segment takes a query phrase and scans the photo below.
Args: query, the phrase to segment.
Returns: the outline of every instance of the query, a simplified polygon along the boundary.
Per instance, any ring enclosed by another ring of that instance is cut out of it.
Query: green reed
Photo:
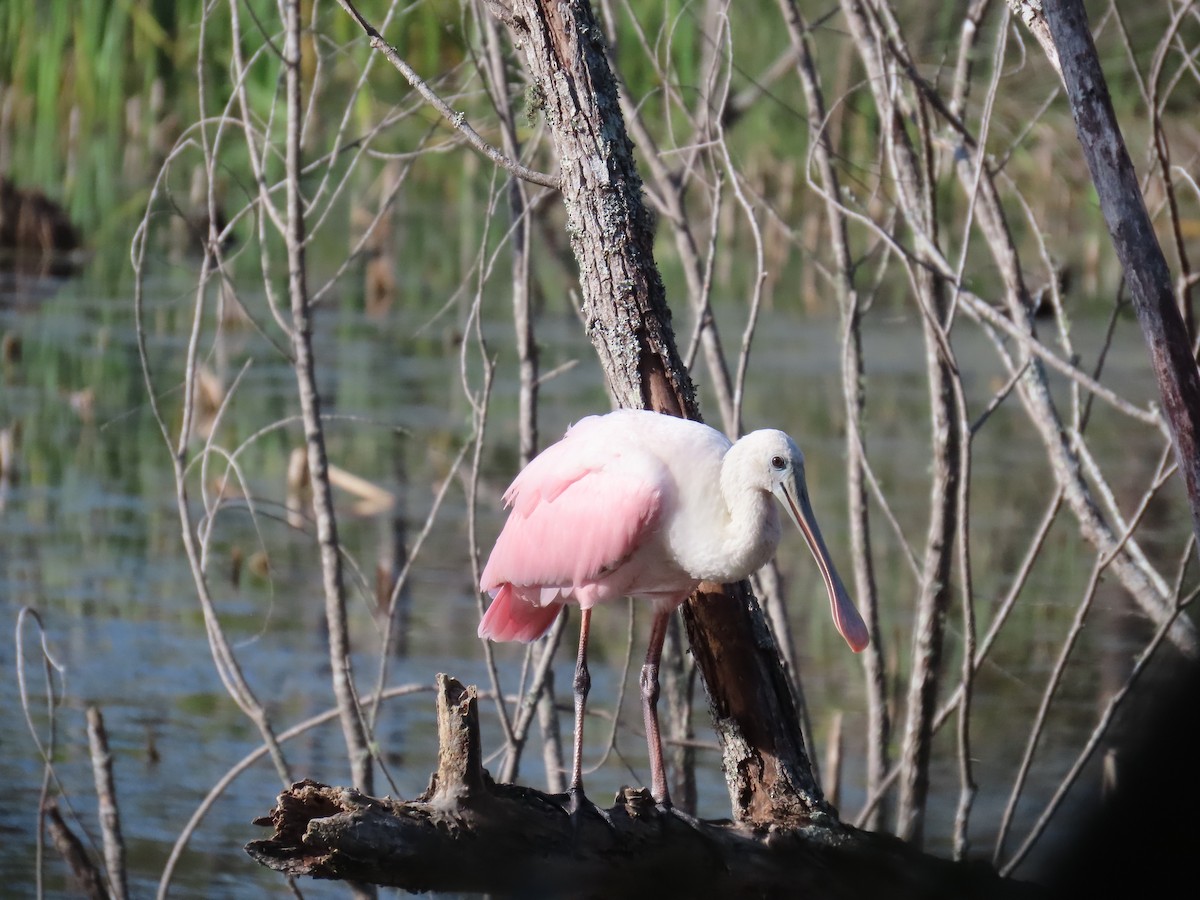
[[[66,205],[93,245],[129,231],[162,160],[181,133],[200,117],[197,86],[203,4],[200,0],[95,0],[74,4],[8,0],[0,6],[0,92],[9,117],[0,145],[9,148],[6,173],[22,184],[41,187]],[[661,148],[669,150],[691,130],[680,104],[693,106],[716,59],[725,66],[726,47],[710,43],[723,21],[714,5],[677,0],[639,0],[633,4],[636,21],[617,8],[615,55],[625,84]],[[807,190],[803,170],[790,180],[779,178],[785,167],[802,170],[809,145],[806,112],[794,71],[756,86],[770,62],[786,52],[789,42],[775,3],[759,0],[731,8],[731,96],[758,91],[755,99],[724,133],[736,164],[761,175],[764,192],[791,191],[796,202]],[[386,36],[409,62],[496,142],[493,115],[472,67],[470,46],[475,40],[474,12],[454,0],[402,3]],[[829,123],[848,190],[869,190],[879,137],[878,114],[862,85],[863,76],[839,17],[828,5],[804,3],[831,114]],[[302,16],[310,23],[315,6],[319,47],[323,114],[315,126],[317,138],[341,118],[341,106],[368,53],[355,25],[331,0],[308,0]],[[921,15],[915,0],[899,0],[895,5],[916,59],[943,61],[922,75],[944,91],[950,81],[961,21],[947,9],[936,15]],[[1045,68],[1029,64],[1006,72],[996,103],[988,144],[1002,151],[1024,128],[1032,100],[1046,93]],[[1128,125],[1132,146],[1145,147],[1148,131],[1141,87],[1132,72],[1118,27],[1109,22],[1100,35],[1116,103]],[[227,6],[217,3],[203,31],[208,116],[219,112],[232,87],[232,40]],[[391,67],[377,60],[366,89],[355,100],[353,129],[362,134],[394,106],[411,101],[411,89]],[[1124,13],[1134,59],[1143,71],[1168,19],[1166,11],[1147,5]],[[265,45],[260,25],[274,41],[279,30],[274,2],[247,0],[239,5],[246,58]],[[424,161],[416,179],[448,202],[473,186],[445,176],[463,166],[457,154],[437,154]],[[258,116],[277,101],[279,63],[268,51],[252,63],[245,87]],[[374,138],[381,151],[412,151],[438,117],[427,109]],[[1043,143],[1073,147],[1073,123],[1061,101],[1042,117]],[[1086,195],[1091,181],[1078,163],[1071,171],[1055,168],[1054,183],[1071,188],[1063,202]],[[1005,165],[1025,177],[1045,170],[1045,162],[1018,145]],[[230,185],[249,183],[246,160],[235,151],[222,160]],[[986,86],[991,37],[978,50],[975,103]],[[1075,203],[1076,227],[1103,234],[1100,219]],[[1171,87],[1176,111],[1196,99],[1197,88],[1187,83]],[[1180,32],[1181,44],[1192,47],[1198,27],[1189,22]],[[511,68],[510,90],[523,95],[518,66]],[[472,169],[474,183],[491,178],[486,166]],[[187,195],[183,166],[172,188]],[[520,121],[536,125],[537,111],[525,110]],[[994,35],[1000,18],[992,15],[985,27]]]

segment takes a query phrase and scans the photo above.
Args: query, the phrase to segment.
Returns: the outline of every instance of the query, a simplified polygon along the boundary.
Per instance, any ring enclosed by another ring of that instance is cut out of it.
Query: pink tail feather
[[[549,630],[561,607],[560,603],[551,603],[543,606],[527,601],[518,595],[511,584],[505,583],[499,589],[484,615],[478,628],[479,637],[499,641],[514,641],[529,642],[541,636]]]

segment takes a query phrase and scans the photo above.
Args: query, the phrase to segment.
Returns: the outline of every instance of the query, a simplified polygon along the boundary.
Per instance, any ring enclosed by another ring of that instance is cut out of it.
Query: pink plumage
[[[659,519],[663,490],[661,474],[632,448],[623,449],[607,441],[596,442],[598,417],[590,417],[568,431],[564,439],[543,451],[517,476],[503,497],[511,512],[482,573],[480,588],[494,597],[478,629],[479,636],[496,640],[532,641],[549,629],[561,604],[569,600],[587,609],[599,602],[619,598],[638,586],[629,579],[631,557]]]
[[[543,635],[550,628],[561,607],[560,603],[543,606],[528,602],[515,595],[512,584],[504,584],[498,589],[479,626],[479,636],[498,641],[516,641],[529,642]]]

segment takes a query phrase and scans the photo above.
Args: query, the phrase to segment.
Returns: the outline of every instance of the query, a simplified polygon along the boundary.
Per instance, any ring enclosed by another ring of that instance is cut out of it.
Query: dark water
[[[168,451],[150,414],[133,338],[130,296],[102,289],[84,274],[31,302],[0,301],[0,332],[21,345],[0,380],[0,429],[20,423],[16,474],[0,491],[0,758],[0,881],[7,897],[34,894],[36,809],[44,769],[18,693],[17,641],[25,654],[29,717],[43,745],[54,725],[54,775],[83,828],[98,836],[85,729],[85,709],[96,704],[107,718],[134,896],[152,896],[175,839],[216,781],[258,746],[257,734],[221,687],[183,550]],[[459,314],[399,308],[378,322],[351,308],[327,308],[318,314],[318,354],[333,464],[397,493],[410,538],[418,531],[471,428],[459,374]],[[239,457],[256,513],[230,503],[217,518],[208,566],[209,584],[248,681],[281,730],[331,707],[322,600],[311,531],[290,529],[284,512],[286,460],[300,433],[294,423],[259,438]],[[977,687],[973,744],[979,792],[973,847],[985,856],[1042,691],[1091,565],[1067,514],[1051,532],[1046,553]],[[843,572],[849,571],[842,464],[843,433],[836,324],[774,309],[760,323],[747,398],[746,426],[778,426],[793,432],[804,450],[817,516]],[[390,659],[387,685],[429,686],[439,671],[487,686],[470,571],[464,491],[455,483],[412,570],[404,652]],[[867,320],[868,445],[880,483],[912,548],[923,547],[929,476],[922,350],[917,322],[880,314]],[[979,435],[972,474],[974,574],[982,628],[1005,590],[1052,484],[1036,435],[1010,402]],[[861,670],[828,622],[819,579],[800,537],[791,534],[780,550],[802,676],[820,743],[836,712],[845,715],[842,811],[851,818],[862,803],[864,705]],[[1009,847],[1018,842],[1076,753],[1146,632],[1115,587],[1104,587],[1040,748]],[[249,822],[267,811],[282,783],[265,760],[236,778],[200,823],[174,870],[173,896],[244,897],[288,893],[278,878],[249,861],[239,848],[263,833]],[[294,376],[261,335],[242,327],[206,359],[225,385],[252,359],[217,436],[233,448],[266,424],[296,412]],[[350,611],[358,676],[369,691],[378,670],[380,631],[372,612],[375,564],[392,540],[391,515],[356,515],[353,496],[337,493],[351,589]],[[576,359],[578,365],[544,385],[542,435],[554,437],[575,417],[607,408],[597,366],[572,314],[550,309],[540,327],[545,369]],[[515,469],[515,384],[505,306],[497,302],[484,321],[498,365],[479,501],[483,542],[499,528],[498,496]],[[190,272],[156,277],[147,304],[155,383],[170,426],[178,429],[180,364],[191,293]],[[436,764],[430,694],[418,693],[385,704],[379,734],[400,795],[418,793]],[[1128,511],[1159,454],[1158,437],[1097,405],[1089,434]],[[914,584],[890,528],[876,515],[875,545],[889,654],[907,656]],[[621,681],[628,616],[620,605],[596,617],[593,705],[611,711]],[[331,723],[284,745],[294,776],[344,784],[349,778],[339,731]],[[928,836],[932,850],[946,853],[957,792],[952,732],[940,736]],[[1138,403],[1153,396],[1144,350],[1133,323],[1123,322],[1105,376]],[[644,743],[634,727],[620,733],[619,750],[588,782],[598,800],[646,776]],[[1150,554],[1170,572],[1187,520],[1172,484],[1142,533]],[[974,410],[1004,381],[988,344],[967,332],[955,343]],[[48,715],[36,627],[14,633],[20,607],[38,610],[56,662],[54,716]],[[729,810],[716,752],[700,752],[700,814],[722,817]],[[46,863],[48,897],[72,896],[53,848]],[[522,650],[498,648],[505,690],[516,689]],[[1077,348],[1093,359],[1103,323],[1076,322]],[[590,761],[601,753],[608,726],[597,718],[588,731]],[[538,786],[545,776],[536,750],[523,765],[522,779]],[[499,728],[485,702],[484,742],[499,748]],[[637,721],[633,675],[628,675],[624,714]],[[190,478],[193,518],[199,517],[200,474]],[[1076,793],[1092,794],[1099,776],[1092,766]],[[569,684],[570,654],[564,652],[557,683]],[[304,884],[308,896],[334,894],[332,887]],[[634,654],[640,656],[646,621],[641,616]],[[697,737],[711,740],[701,707]],[[959,642],[957,613],[949,629],[953,649]],[[269,550],[269,573],[252,563]],[[469,349],[475,386],[479,355]]]

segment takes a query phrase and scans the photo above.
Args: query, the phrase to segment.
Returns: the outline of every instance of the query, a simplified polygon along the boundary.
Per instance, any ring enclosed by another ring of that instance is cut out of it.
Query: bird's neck
[[[777,506],[772,497],[761,490],[747,489],[744,485],[723,485],[729,518],[724,537],[725,555],[729,570],[724,581],[741,580],[756,571],[773,556],[780,537],[780,525]]]

